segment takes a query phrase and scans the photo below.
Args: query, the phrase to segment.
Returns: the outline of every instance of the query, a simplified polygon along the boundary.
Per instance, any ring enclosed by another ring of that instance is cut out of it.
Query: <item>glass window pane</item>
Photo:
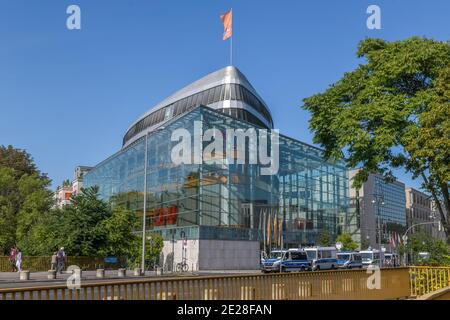
[[[234,84],[232,84],[230,85],[231,89],[231,100],[236,100],[236,85]]]
[[[220,96],[221,86],[216,86],[218,87],[215,87],[214,91],[214,95],[213,102],[216,102],[220,101]]]
[[[207,104],[212,104],[214,101],[214,92],[215,88],[212,88],[208,90],[208,100]]]
[[[236,87],[236,100],[240,100],[238,101],[242,100],[242,86],[238,85]]]
[[[225,95],[224,100],[230,100],[230,86],[231,85],[227,84],[225,86]]]
[[[207,104],[208,96],[208,91],[204,91],[200,93],[201,95],[201,103],[202,105],[206,105]]]
[[[221,85],[220,90],[220,101],[223,101],[224,100],[225,90],[225,85]]]

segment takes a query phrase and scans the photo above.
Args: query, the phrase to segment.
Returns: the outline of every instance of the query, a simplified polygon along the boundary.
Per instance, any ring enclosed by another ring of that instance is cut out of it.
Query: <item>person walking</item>
[[[12,271],[12,272],[16,272],[17,270],[16,265],[16,261],[17,251],[16,247],[12,247],[10,251],[10,253],[9,260],[11,265]]]
[[[22,253],[19,248],[18,250],[17,248],[16,260],[16,264],[17,272],[21,272],[22,270]]]
[[[64,247],[61,247],[57,254],[58,268],[60,273],[65,270],[65,257],[66,255],[64,251]]]
[[[52,271],[57,270],[58,264],[58,254],[57,256],[58,252],[56,251],[55,251],[52,256],[51,259],[51,269]]]

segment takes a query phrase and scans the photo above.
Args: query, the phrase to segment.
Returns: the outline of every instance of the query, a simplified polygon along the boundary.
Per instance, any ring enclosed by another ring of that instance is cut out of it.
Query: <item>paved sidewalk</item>
[[[82,280],[87,281],[113,281],[120,280],[124,281],[128,280],[161,277],[189,277],[215,275],[251,274],[256,274],[261,272],[258,270],[211,270],[182,273],[175,273],[167,272],[161,276],[156,276],[155,271],[146,271],[145,276],[134,276],[132,270],[127,270],[126,278],[119,278],[116,270],[105,270],[105,278],[96,278],[96,271],[82,271]],[[7,272],[0,272],[0,288],[23,287],[45,285],[56,285],[65,283],[71,274],[63,272],[57,274],[57,279],[47,279],[48,272],[34,272],[30,273],[30,280],[19,280],[19,273]]]
[[[18,282],[22,283],[37,282],[64,282],[69,278],[71,274],[65,272],[57,274],[57,279],[47,279],[48,273],[46,272],[30,272],[30,280],[23,281],[19,279],[19,273],[7,272],[0,272],[0,287],[6,283],[13,283]],[[105,279],[100,279],[96,277],[96,271],[82,271],[82,279],[87,280],[97,280],[118,279],[118,270],[105,270]],[[134,276],[133,275],[133,271],[127,269],[127,278],[139,278]],[[145,276],[150,277],[155,276],[155,272],[147,271]]]

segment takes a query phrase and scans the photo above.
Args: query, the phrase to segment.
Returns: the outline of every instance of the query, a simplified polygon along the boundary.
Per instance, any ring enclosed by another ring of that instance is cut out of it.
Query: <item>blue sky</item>
[[[234,15],[234,64],[243,71],[271,109],[276,127],[284,134],[312,144],[312,135],[308,128],[309,114],[300,108],[302,99],[324,90],[343,75],[365,61],[356,58],[355,53],[358,42],[366,37],[378,37],[389,40],[400,40],[414,35],[425,36],[440,40],[450,40],[450,0],[423,1],[399,0],[392,1],[366,0],[327,1],[201,0],[113,0],[42,0],[38,1],[0,0],[0,144],[23,148],[32,154],[40,169],[53,179],[53,187],[72,176],[75,165],[95,165],[120,149],[123,135],[131,122],[161,100],[185,85],[229,63],[229,43],[222,41],[222,26],[218,16],[232,7]],[[366,26],[366,9],[371,3],[381,6],[382,30],[369,30]],[[66,27],[66,9],[72,3],[81,7],[82,29],[70,31]],[[407,184],[418,188],[420,182],[412,181],[408,175],[398,172],[399,178]]]

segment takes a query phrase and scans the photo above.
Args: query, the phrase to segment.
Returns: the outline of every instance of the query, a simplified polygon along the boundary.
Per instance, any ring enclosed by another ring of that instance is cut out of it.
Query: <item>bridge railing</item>
[[[437,290],[450,286],[450,267],[435,267],[419,266],[409,267],[409,277],[411,292],[411,296],[422,296],[430,293]]]
[[[380,278],[381,289],[374,288],[372,281],[377,274],[363,270],[348,270],[292,273],[272,274],[256,274],[213,276],[170,277],[164,278],[134,279],[91,283],[82,281],[78,289],[70,289],[65,285],[8,289],[0,289],[0,300],[136,300],[322,300],[345,299],[349,300],[368,299],[400,299],[410,296],[410,290],[408,280],[408,268],[381,269]]]

